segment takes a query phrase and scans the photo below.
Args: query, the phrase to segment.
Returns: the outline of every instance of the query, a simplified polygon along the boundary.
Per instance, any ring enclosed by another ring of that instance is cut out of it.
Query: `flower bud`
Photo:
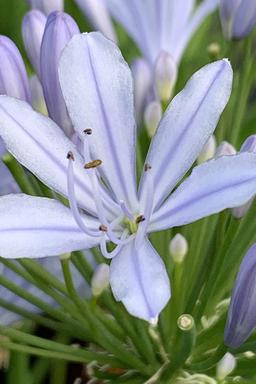
[[[0,40],[0,94],[5,94],[9,96],[17,98],[30,102],[31,98],[28,79],[24,63],[19,51],[15,44],[7,37],[0,35]]]
[[[135,105],[136,117],[137,122],[140,122],[143,115],[143,111],[145,106],[147,96],[150,90],[152,83],[152,78],[151,71],[145,59],[140,58],[136,59],[132,62],[131,69],[132,73],[134,82],[134,101]]]
[[[232,215],[236,218],[238,219],[244,217],[250,208],[254,200],[254,197],[252,197],[249,201],[242,205],[243,206],[233,208],[232,211]],[[249,152],[256,153],[256,135],[251,135],[245,140],[241,147],[240,152]]]
[[[25,15],[23,19],[22,26],[22,35],[25,48],[30,61],[36,73],[40,78],[40,54],[41,44],[46,22],[46,17],[43,13],[38,10],[32,10]]]
[[[152,138],[156,132],[157,128],[162,116],[162,107],[160,102],[156,101],[152,101],[152,102],[148,104],[145,110],[144,115],[144,121],[149,137]]]
[[[219,44],[220,43],[214,42],[210,44],[209,44],[207,48],[208,53],[211,59],[216,60],[220,57],[221,48]]]
[[[172,257],[175,263],[182,263],[188,251],[188,243],[185,237],[179,233],[174,236],[174,237],[170,242],[169,246],[169,250]]]
[[[46,15],[49,15],[51,12],[56,11],[63,11],[64,7],[64,0],[28,0],[28,2],[31,8],[36,9],[38,9]]]
[[[93,296],[97,296],[101,295],[104,290],[108,288],[109,284],[109,277],[110,273],[109,266],[106,264],[102,263],[97,266],[93,275],[91,282],[91,287]]]
[[[164,51],[162,51],[159,55],[156,62],[155,67],[155,81],[156,87],[160,100],[165,102],[170,100],[177,76],[177,66],[174,60],[170,54]]]
[[[75,1],[85,15],[88,18],[95,29],[100,31],[108,38],[117,43],[117,38],[110,16],[106,4],[104,0],[75,0]]]
[[[189,314],[183,314],[178,318],[177,322],[178,328],[183,331],[189,331],[194,327],[195,321],[194,323],[194,318]]]
[[[256,24],[256,3],[249,0],[220,0],[220,14],[223,32],[226,38],[229,39],[233,38],[236,39],[241,39],[246,37],[252,30]]]
[[[220,143],[220,144],[217,148],[215,154],[215,158],[217,158],[223,156],[235,155],[236,154],[236,150],[233,145],[227,142],[228,141],[224,141]]]
[[[251,135],[245,140],[240,149],[240,152],[249,152],[256,153],[256,135]]]
[[[228,312],[228,316],[225,328],[224,340],[226,345],[234,349],[237,348],[246,341],[256,327],[256,253],[256,243],[247,252],[241,264],[235,283]]]
[[[203,148],[197,159],[197,163],[200,164],[210,159],[215,155],[216,147],[216,140],[214,136],[215,135],[211,135],[209,139]]]
[[[31,92],[32,100],[32,104],[33,108],[42,114],[47,115],[47,109],[44,98],[42,86],[37,76],[35,75],[34,75],[29,79]]]
[[[236,366],[236,360],[234,356],[230,353],[228,351],[218,363],[216,369],[216,376],[218,380],[223,380],[231,373],[232,373]]]
[[[78,27],[72,17],[65,13],[61,12],[53,12],[48,16],[41,47],[41,79],[46,103],[49,115],[65,132],[69,137],[72,135],[73,131],[72,125],[70,120],[62,94],[59,81],[58,70],[59,59],[64,48],[69,41],[74,35],[79,33]]]

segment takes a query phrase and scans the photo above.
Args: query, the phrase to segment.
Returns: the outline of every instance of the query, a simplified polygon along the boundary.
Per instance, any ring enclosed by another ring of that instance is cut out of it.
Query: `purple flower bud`
[[[168,52],[162,51],[159,55],[156,61],[155,68],[155,81],[156,87],[160,100],[164,101],[168,101],[172,94],[173,88],[175,84],[177,75],[177,66],[173,58]]]
[[[145,105],[147,95],[151,88],[152,80],[151,70],[146,60],[140,58],[133,61],[131,68],[133,76],[134,84],[134,101],[135,105],[136,117],[138,123],[141,119]]]
[[[29,5],[34,9],[38,9],[44,13],[45,15],[49,15],[51,12],[56,11],[63,11],[64,7],[64,1],[62,0],[28,0]]]
[[[85,15],[90,21],[95,29],[101,31],[105,36],[114,41],[117,42],[117,37],[109,14],[104,0],[75,0],[78,5],[82,11]]]
[[[79,29],[72,17],[65,13],[61,12],[54,12],[47,17],[47,21],[41,47],[41,80],[48,112],[51,118],[65,131],[68,136],[72,136],[73,130],[72,125],[68,115],[65,103],[62,94],[59,81],[58,70],[59,59],[64,48],[69,41],[74,35],[79,33]]]
[[[256,135],[251,135],[245,140],[241,147],[240,152],[251,152],[256,153]]]
[[[249,34],[256,24],[256,3],[249,0],[220,0],[220,13],[223,30],[224,35],[229,39],[231,38],[240,39],[244,38]]]
[[[28,12],[23,19],[22,26],[22,33],[24,45],[28,56],[31,63],[38,76],[40,77],[40,54],[41,44],[46,22],[46,17],[43,13],[38,10],[33,10]]]
[[[28,79],[24,63],[19,51],[15,44],[7,37],[1,35],[0,38],[0,94],[4,94],[24,100],[30,103],[31,98]]]
[[[16,182],[6,165],[0,160],[0,177],[1,181],[0,186],[0,196],[1,196],[12,193],[18,193],[21,191],[20,190]]]
[[[240,267],[232,294],[225,331],[224,339],[226,345],[232,348],[237,348],[244,343],[256,327],[256,304],[255,300],[256,296],[256,244],[254,244],[245,255]]]

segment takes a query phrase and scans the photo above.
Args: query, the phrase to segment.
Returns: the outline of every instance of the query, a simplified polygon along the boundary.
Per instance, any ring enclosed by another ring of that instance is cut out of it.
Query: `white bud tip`
[[[227,352],[219,362],[217,365],[216,372],[216,376],[218,380],[223,380],[231,373],[232,373],[236,366],[236,360],[234,356],[231,353]]]
[[[167,102],[171,97],[174,86],[176,81],[177,75],[177,66],[172,56],[168,52],[162,51],[159,55],[156,61],[155,68],[155,81],[156,87],[160,100]]]
[[[215,155],[216,147],[216,140],[213,134],[211,136],[205,145],[197,159],[197,163],[200,164],[210,159]]]
[[[175,263],[182,263],[188,251],[188,243],[185,237],[179,233],[174,236],[174,238],[170,241],[169,248],[170,254],[172,257]]]
[[[99,296],[104,290],[108,288],[109,284],[110,274],[110,269],[108,265],[103,263],[97,266],[93,275],[91,282],[91,287],[93,296]]]
[[[157,129],[159,123],[162,117],[162,107],[159,101],[153,101],[147,105],[144,115],[144,122],[148,133],[150,138],[153,137]]]

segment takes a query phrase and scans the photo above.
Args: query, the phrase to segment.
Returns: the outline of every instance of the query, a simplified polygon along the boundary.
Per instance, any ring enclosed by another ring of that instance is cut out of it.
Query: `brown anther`
[[[67,155],[67,159],[71,159],[72,161],[76,160],[74,158],[73,152],[71,151],[69,151]]]
[[[145,172],[146,172],[151,169],[152,169],[152,166],[150,164],[146,163],[144,167]]]
[[[99,230],[103,232],[107,232],[108,230],[107,226],[103,224],[102,223],[99,227]]]
[[[85,170],[86,169],[95,168],[101,165],[102,163],[102,161],[98,159],[94,160],[84,165]]]
[[[83,132],[88,135],[91,135],[92,133],[92,129],[90,128],[88,128],[83,131]]]
[[[144,215],[139,215],[136,219],[136,224],[138,224],[144,221],[145,221],[145,219]]]

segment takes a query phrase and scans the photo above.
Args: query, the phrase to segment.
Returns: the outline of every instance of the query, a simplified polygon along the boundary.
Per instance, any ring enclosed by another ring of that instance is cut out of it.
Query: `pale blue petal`
[[[122,302],[130,314],[148,321],[155,319],[167,303],[170,298],[170,285],[163,261],[146,238],[142,243],[140,249],[137,250],[133,241],[126,245],[120,253],[112,261],[110,267],[110,283],[115,299]]]
[[[154,208],[158,207],[188,170],[192,165],[216,127],[221,114],[230,96],[232,83],[232,70],[228,60],[221,60],[204,67],[194,74],[183,90],[172,101],[166,112],[152,141],[146,161],[152,168],[151,170],[155,185]],[[144,176],[141,183],[141,193],[143,205],[147,198],[147,189]]]
[[[256,244],[254,244],[245,255],[240,267],[232,294],[225,331],[225,337],[224,335],[225,344],[232,348],[238,348],[243,343],[244,343],[256,327],[256,304],[255,300],[256,296]]]
[[[159,51],[160,41],[160,29],[161,27],[159,18],[160,16],[160,9],[161,7],[158,0],[131,0],[127,1],[119,0],[106,0],[109,9],[114,18],[125,28],[136,43],[143,54],[152,65],[153,65]]]
[[[150,231],[161,230],[166,228],[178,226],[190,223],[202,218],[219,212],[227,208],[231,208],[240,206],[248,201],[256,193],[256,155],[253,153],[241,153],[241,154],[230,156],[224,156],[217,159],[211,160],[199,166],[195,167],[192,173],[167,200],[159,210],[153,216]]]
[[[179,39],[179,43],[175,46],[173,55],[178,62],[180,60],[184,51],[186,47],[193,35],[207,17],[209,15],[216,10],[219,4],[219,0],[203,0],[199,6],[198,6],[190,20],[181,32]]]
[[[60,128],[51,120],[47,117],[35,112],[27,103],[5,96],[0,96],[0,135],[4,141],[7,148],[16,158],[20,162],[47,185],[64,196],[67,196],[67,169],[68,165],[67,154],[71,149],[75,157],[74,166],[76,178],[76,194],[77,200],[80,206],[85,208],[89,212],[96,215],[96,209],[90,180],[83,167],[84,161],[76,149],[75,145],[68,139]]]
[[[180,52],[182,51],[181,47],[182,38],[186,30],[193,12],[195,5],[195,0],[163,0],[159,2],[155,1],[157,4],[158,9],[159,25],[161,36],[160,46],[162,50],[169,52],[176,61],[178,61]]]
[[[77,225],[72,215],[71,210],[55,200],[21,194],[14,194],[5,196],[0,198],[0,256],[7,258],[17,258],[28,257],[35,258],[58,255],[69,252],[93,247],[98,244],[99,238],[94,237],[90,237],[83,233]],[[100,224],[96,220],[84,215],[85,223],[88,227],[97,230]]]
[[[105,0],[75,0],[78,5],[84,13],[89,19],[92,24],[96,30],[101,32],[108,38],[116,42],[117,42],[117,38],[111,19],[107,9]]]
[[[92,133],[88,138],[93,158],[103,160],[100,168],[107,182],[118,200],[124,200],[129,203],[131,209],[137,206],[135,174],[135,126],[133,96],[133,86],[131,73],[120,52],[116,45],[98,32],[74,36],[63,52],[60,62],[60,83],[71,119],[82,140],[84,139],[84,131],[87,127],[92,129]]]

